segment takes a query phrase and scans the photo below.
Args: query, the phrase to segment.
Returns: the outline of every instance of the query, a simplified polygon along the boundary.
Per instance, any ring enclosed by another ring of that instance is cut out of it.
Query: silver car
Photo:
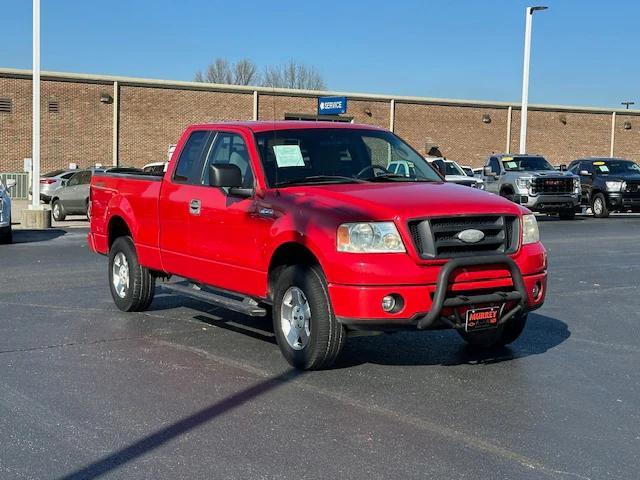
[[[46,203],[50,203],[53,193],[60,187],[66,184],[66,181],[78,171],[76,170],[63,170],[61,169],[43,174],[40,179],[40,199]],[[33,193],[30,187],[29,194]]]
[[[74,172],[64,185],[51,194],[51,202],[52,216],[55,221],[63,221],[67,215],[86,215],[88,210],[89,193],[92,174],[96,169],[78,170]]]
[[[6,182],[6,186],[0,182],[0,244],[12,243],[11,208],[11,199],[9,195],[8,190],[14,187],[17,181],[9,178]]]

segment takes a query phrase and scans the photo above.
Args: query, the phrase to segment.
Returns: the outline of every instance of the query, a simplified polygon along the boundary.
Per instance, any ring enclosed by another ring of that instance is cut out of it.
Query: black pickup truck
[[[567,169],[580,177],[583,204],[591,207],[594,216],[598,218],[607,218],[611,212],[640,212],[640,166],[631,160],[616,158],[588,158],[573,160]]]

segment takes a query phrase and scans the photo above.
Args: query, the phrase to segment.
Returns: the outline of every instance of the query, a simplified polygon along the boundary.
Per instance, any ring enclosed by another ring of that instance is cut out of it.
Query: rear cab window
[[[201,182],[203,158],[203,153],[210,142],[212,132],[204,130],[199,130],[191,133],[184,145],[181,152],[172,177],[173,181],[177,183],[200,184]]]

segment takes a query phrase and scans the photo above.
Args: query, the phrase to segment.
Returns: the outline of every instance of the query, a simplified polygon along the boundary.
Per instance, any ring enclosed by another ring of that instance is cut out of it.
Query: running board
[[[180,281],[178,282],[162,282],[158,285],[163,289],[173,293],[181,295],[212,304],[253,317],[263,317],[267,315],[266,309],[260,306],[257,301],[251,298],[225,292],[217,291],[210,287],[203,286],[189,281]]]

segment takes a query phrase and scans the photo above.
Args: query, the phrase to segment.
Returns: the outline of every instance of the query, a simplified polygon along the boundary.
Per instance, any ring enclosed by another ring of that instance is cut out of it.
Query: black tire
[[[280,274],[274,290],[273,319],[274,330],[277,342],[284,357],[293,367],[304,370],[316,370],[330,367],[335,361],[343,347],[346,339],[346,329],[338,322],[333,313],[328,294],[326,281],[320,268],[316,266],[298,265],[286,267]],[[310,332],[305,345],[299,345],[297,349],[290,344],[283,329],[282,311],[285,294],[293,287],[299,289],[304,295],[310,313],[308,322]]]
[[[12,229],[11,223],[6,227],[0,228],[0,244],[10,244],[13,242]]]
[[[522,333],[526,325],[527,319],[527,314],[519,315],[509,320],[506,324],[494,329],[482,330],[475,332],[466,332],[462,330],[458,330],[461,337],[470,345],[483,348],[493,348],[507,345],[517,340]]]
[[[133,242],[131,238],[127,236],[123,236],[116,239],[113,243],[109,252],[109,261],[108,278],[111,294],[115,304],[120,310],[128,312],[137,311],[143,311],[147,309],[153,300],[155,292],[155,277],[150,270],[139,264]],[[128,272],[128,287],[122,291],[123,295],[117,292],[114,277],[114,265],[116,257],[121,253],[126,260],[124,267]]]
[[[591,207],[594,217],[599,218],[606,218],[609,216],[610,212],[607,206],[606,199],[602,193],[597,193],[593,198],[591,203]]]
[[[508,189],[506,189],[500,192],[500,196],[501,196],[512,202],[515,202],[515,196],[514,192]]]
[[[66,217],[66,213],[63,207],[61,202],[58,200],[54,200],[51,206],[52,210],[52,216],[55,221],[64,221]]]
[[[564,209],[559,211],[559,218],[562,220],[571,220],[575,219],[576,214],[575,210],[571,209]]]

